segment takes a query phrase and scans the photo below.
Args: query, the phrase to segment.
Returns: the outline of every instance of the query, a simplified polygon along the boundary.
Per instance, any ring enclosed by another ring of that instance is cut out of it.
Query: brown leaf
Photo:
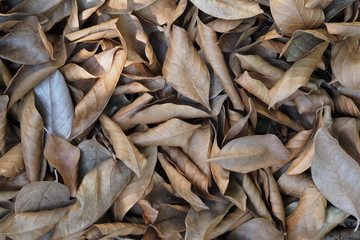
[[[55,167],[58,170],[62,177],[66,186],[70,189],[71,195],[73,197],[75,196],[77,188],[78,166],[80,155],[80,149],[74,146],[67,141],[62,138],[51,135],[47,135],[49,136],[44,149],[44,155],[51,165]]]
[[[144,132],[136,132],[128,136],[131,141],[136,145],[143,146],[184,146],[188,141],[196,129],[197,129],[202,125],[193,125],[183,121],[176,118],[173,118],[153,128],[148,129]]]
[[[359,62],[358,60],[360,52],[358,49],[358,38],[347,38],[347,39],[333,45],[332,52],[331,65],[335,79],[340,82],[344,86],[352,90],[360,90],[358,78],[354,77],[358,75],[359,68],[358,66]]]
[[[39,181],[42,179],[42,171],[45,166],[43,162],[42,156],[43,132],[43,122],[41,117],[35,106],[35,97],[32,91],[26,95],[23,101],[23,109],[21,115],[20,126],[22,130],[21,135],[23,150],[24,161],[27,177],[30,182]]]
[[[240,138],[233,140],[224,146],[218,154],[208,160],[221,166],[226,169],[237,172],[245,173],[272,166],[282,166],[286,164],[289,156],[289,152],[283,145],[279,139],[274,135],[257,136],[249,136]]]
[[[80,158],[78,164],[78,183],[81,183],[82,180],[88,172],[95,168],[103,161],[112,157],[111,153],[104,147],[94,138],[90,139],[92,140],[87,140],[83,141],[77,146],[80,150],[81,151]]]
[[[175,0],[158,0],[143,8],[137,11],[138,14],[145,19],[149,21],[158,25],[163,25],[167,23],[174,14],[175,11],[177,6],[177,1]]]
[[[276,24],[281,30],[285,36],[290,36],[295,30],[302,29],[310,29],[315,28],[319,26],[324,22],[325,16],[321,8],[320,7],[310,8],[305,6],[306,1],[296,0],[284,0],[286,1],[278,0],[272,0],[270,3],[270,9]]]
[[[251,77],[247,71],[245,71],[242,75],[235,80],[238,83],[245,89],[250,93],[258,98],[267,105],[270,104],[271,99],[270,98],[269,91],[265,85],[260,81],[256,79]]]
[[[342,95],[337,95],[333,100],[335,108],[335,109],[337,112],[341,113],[355,117],[360,118],[360,111],[356,105],[351,99],[347,97]]]
[[[76,197],[76,203],[71,206],[69,211],[60,221],[56,227],[53,239],[63,239],[66,237],[86,229],[101,217],[108,209],[130,180],[131,172],[128,168],[121,163],[117,163],[112,159],[107,159],[101,163],[98,167],[89,172],[84,178],[78,190]]]
[[[110,118],[103,114],[100,116],[100,120],[104,129],[105,129],[107,133],[115,151],[116,157],[118,158],[129,168],[140,178],[140,165],[144,165],[146,161],[144,157],[139,151],[129,140],[125,134],[117,124],[110,119]]]
[[[211,0],[202,1],[200,0],[189,0],[202,11],[208,14],[218,18],[230,20],[243,19],[252,17],[257,15],[263,13],[258,3],[246,0],[243,0],[240,2],[232,0],[228,1],[224,0],[219,1]]]
[[[206,65],[196,50],[189,38],[185,30],[174,25],[170,37],[170,41],[162,71],[167,83],[181,94],[192,99],[200,103],[205,107],[210,110],[209,100],[210,80],[210,76]],[[197,71],[193,71],[193,69],[197,69]]]
[[[226,190],[223,194],[225,197],[240,209],[243,211],[246,211],[246,205],[247,197],[244,190],[241,185],[237,181],[234,177],[230,176],[229,182],[227,186]]]
[[[81,64],[81,67],[84,69],[93,76],[98,77],[104,77],[108,74],[111,69],[116,51],[119,49],[115,47],[114,48],[107,50],[104,51],[94,55]]]
[[[102,10],[107,13],[110,14],[124,14],[129,13],[134,10],[137,11],[147,6],[156,1],[157,0],[130,0],[124,4],[118,4],[120,3],[116,0],[109,0],[102,6]]]
[[[263,218],[255,218],[243,224],[239,227],[230,233],[226,239],[229,240],[241,239],[254,240],[263,240],[267,239],[278,240],[282,240],[284,239],[284,235],[278,229],[277,230],[273,224],[267,220]]]
[[[359,37],[360,33],[360,23],[358,22],[341,22],[337,23],[325,23],[327,30],[330,34],[334,34],[347,37]]]
[[[107,236],[104,238],[108,239],[112,237],[131,235],[142,235],[145,233],[147,226],[139,224],[130,223],[114,222],[116,223],[111,223],[95,224],[90,227],[91,228],[87,230],[85,235],[87,239],[92,240],[102,239],[102,237]]]
[[[312,176],[316,186],[325,197],[328,200],[336,207],[356,217],[358,222],[356,228],[358,228],[360,221],[359,211],[360,212],[358,201],[360,193],[356,180],[360,177],[360,165],[346,153],[340,146],[336,139],[330,136],[325,127],[321,127],[315,135],[315,154],[313,159],[311,168]]]
[[[5,154],[6,136],[7,117],[7,106],[9,101],[9,97],[6,95],[0,95],[0,151],[3,156]]]
[[[53,59],[53,50],[52,46],[48,40],[36,17],[30,16],[16,26],[15,26],[13,30],[0,40],[0,46],[2,50],[0,56],[8,60],[22,64],[33,65],[44,63],[49,61]],[[19,39],[26,39],[26,41],[19,41]]]
[[[299,174],[295,175],[289,175],[285,173],[281,175],[281,176],[278,180],[278,184],[280,191],[284,194],[290,195],[295,197],[300,198],[300,197],[305,189],[315,187],[315,186],[311,178],[308,174],[304,173]]]
[[[151,182],[154,172],[155,166],[157,162],[157,147],[147,147],[139,149],[146,159],[146,161],[140,162],[140,177],[134,175],[128,184],[117,198],[113,205],[113,209],[114,215],[116,220],[122,220],[127,212],[142,198]]]
[[[327,201],[319,191],[315,187],[311,187],[304,190],[297,207],[291,215],[287,217],[286,221],[288,237],[289,240],[298,239],[313,239],[321,227],[324,221],[325,217]]]
[[[317,239],[321,239],[330,231],[339,224],[343,222],[349,215],[341,210],[333,206],[330,206],[326,211],[325,219],[324,222],[322,226],[315,237]]]
[[[21,144],[22,143],[19,143],[8,151],[5,155],[0,158],[0,175],[6,177],[14,177],[20,175],[25,169],[23,153],[23,148]]]
[[[72,129],[72,133],[69,139],[72,139],[80,135],[94,123],[100,115],[108,102],[115,88],[125,63],[125,53],[123,50],[119,50],[115,55],[111,69],[107,75],[99,79],[95,84],[79,103],[75,106],[75,116],[73,122]]]
[[[282,78],[278,80],[276,84],[271,88],[269,93],[271,100],[269,107],[271,107],[277,103],[285,99],[295,92],[298,88],[307,84],[311,76],[317,65],[320,61],[322,56],[329,43],[325,42],[320,44],[316,47],[308,54],[303,58],[294,63],[291,68],[286,71]]]
[[[213,69],[218,78],[220,79],[221,83],[229,97],[235,109],[243,110],[244,106],[234,84],[234,83],[230,75],[227,67],[225,61],[224,57],[218,44],[218,39],[214,30],[204,24],[197,18],[198,28],[198,35],[200,42],[201,48],[204,52],[208,61]]]
[[[164,147],[166,146],[162,147],[162,148],[169,158],[170,160],[176,167],[179,171],[181,173],[192,183],[197,192],[204,195],[204,196],[208,196],[209,195],[208,191],[209,181],[206,175],[200,171],[200,170],[184,152],[178,147]]]
[[[200,211],[209,209],[202,201],[198,196],[191,191],[191,183],[174,168],[168,161],[165,155],[158,153],[158,158],[170,181],[177,193],[189,203],[195,211]]]
[[[0,223],[0,231],[3,235],[7,236],[12,239],[17,240],[28,240],[39,239],[48,232],[55,227],[55,226],[60,220],[68,211],[68,207],[64,208],[58,208],[53,210],[36,212],[30,212],[14,213],[4,219]]]
[[[315,145],[313,141],[311,141],[300,153],[291,163],[289,167],[286,172],[286,173],[291,175],[295,174],[299,174],[307,170],[311,165],[312,160],[314,156],[315,150]]]
[[[40,182],[34,182],[23,187],[19,192],[16,198],[15,205],[15,213],[26,212],[36,212],[46,210],[50,210],[54,209],[60,205],[70,200],[70,192],[68,188],[64,185],[57,182],[42,181]]]

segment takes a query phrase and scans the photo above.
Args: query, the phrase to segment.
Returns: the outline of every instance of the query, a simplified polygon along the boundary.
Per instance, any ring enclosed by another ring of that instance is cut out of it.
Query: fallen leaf
[[[39,111],[43,118],[45,127],[50,134],[67,139],[70,137],[73,118],[74,118],[74,114],[73,105],[68,87],[62,75],[59,71],[55,71],[38,84],[34,89],[36,100],[36,105]]]
[[[181,94],[192,99],[193,100],[198,102],[208,109],[210,109],[209,100],[210,76],[206,66],[190,40],[185,30],[174,25],[170,35],[170,41],[162,71],[167,83]],[[193,71],[193,69],[197,69],[197,71]]]
[[[360,222],[358,198],[359,193],[356,180],[360,175],[360,168],[357,162],[348,155],[340,146],[336,139],[330,136],[325,127],[321,127],[317,132],[315,136],[315,154],[313,159],[311,168],[312,176],[316,186],[324,196],[328,200],[336,207],[356,217],[357,221],[357,225],[356,230],[358,227]]]
[[[14,177],[19,175],[24,172],[25,168],[24,161],[23,152],[23,148],[21,144],[22,143],[19,143],[8,151],[5,155],[0,158],[0,175],[6,177]]]
[[[289,156],[289,153],[278,138],[273,135],[265,135],[263,136],[248,136],[232,140],[222,148],[218,154],[208,160],[221,166],[226,169],[237,172],[245,173],[272,166],[282,166],[286,164]]]
[[[70,189],[71,195],[73,197],[75,196],[77,188],[77,178],[78,164],[80,156],[80,149],[74,146],[67,141],[61,138],[52,135],[48,135],[48,139],[45,146],[44,151],[44,155],[51,165],[55,167],[58,170],[62,177],[66,186]]]
[[[62,204],[70,200],[70,192],[68,188],[64,185],[57,182],[42,181],[40,182],[34,182],[23,187],[19,192],[16,198],[15,205],[15,213],[26,212],[36,212],[46,210],[52,210],[58,207]]]

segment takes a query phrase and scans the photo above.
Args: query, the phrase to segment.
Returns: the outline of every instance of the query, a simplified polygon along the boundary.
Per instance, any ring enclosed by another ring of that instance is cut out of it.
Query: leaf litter
[[[358,0],[203,0],[93,0],[2,0],[0,6],[0,239],[155,239],[218,240],[245,239],[255,240],[270,239],[360,239],[360,138],[359,134],[360,102],[360,21]]]

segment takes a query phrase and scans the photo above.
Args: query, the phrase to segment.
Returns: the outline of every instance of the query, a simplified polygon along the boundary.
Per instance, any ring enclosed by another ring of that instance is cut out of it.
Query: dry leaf
[[[356,217],[358,223],[356,229],[358,228],[360,221],[359,211],[360,211],[358,202],[360,194],[356,179],[360,178],[360,168],[359,164],[342,150],[338,142],[334,138],[330,136],[325,127],[321,127],[315,135],[315,154],[312,163],[311,172],[316,186],[325,197],[330,202],[336,207]]]
[[[59,71],[55,71],[37,85],[34,89],[36,100],[36,105],[39,111],[43,118],[45,127],[50,134],[66,139],[70,137],[73,118],[74,118],[74,112],[73,105],[68,87],[62,75]]]
[[[319,26],[324,22],[325,16],[321,8],[319,7],[310,8],[305,6],[306,2],[301,0],[270,0],[270,8],[276,24],[281,30],[285,36],[291,35],[295,30],[302,29],[310,29],[315,28]]]
[[[178,119],[173,118],[153,128],[148,129],[144,132],[136,132],[130,135],[129,134],[129,138],[135,145],[144,146],[184,146],[188,141],[196,129],[197,129],[202,125],[193,125]]]
[[[272,166],[282,166],[286,164],[289,156],[289,153],[278,138],[273,135],[266,135],[262,136],[249,136],[240,138],[233,140],[224,146],[220,151],[220,152],[208,160],[216,164],[217,164],[226,169],[237,172],[245,173]]]
[[[64,237],[70,236],[89,227],[102,216],[115,200],[130,180],[131,172],[126,166],[120,163],[116,163],[113,159],[107,159],[101,163],[98,167],[89,172],[84,178],[77,192],[76,199],[76,203],[71,206],[68,213],[62,218],[56,227],[53,239],[64,239]]]
[[[27,177],[30,182],[39,181],[42,179],[42,171],[44,166],[42,153],[43,145],[43,122],[41,117],[35,106],[35,98],[33,92],[29,92],[25,97],[23,104],[23,109],[21,115],[20,125],[23,131],[21,131],[21,135],[23,150],[24,161]]]
[[[209,100],[210,78],[209,72],[206,66],[190,40],[185,30],[174,25],[170,37],[170,41],[162,71],[167,83],[181,94],[192,99],[200,103],[205,107],[210,110]],[[192,70],[196,68],[196,72]]]
[[[232,0],[223,0],[219,1],[213,0],[208,0],[204,1],[198,0],[190,0],[194,5],[204,12],[215,17],[225,19],[232,20],[249,18],[257,15],[263,13],[263,12],[257,3],[252,1],[247,0],[243,0],[240,2]]]
[[[68,188],[64,185],[57,182],[42,181],[40,182],[34,182],[23,187],[19,192],[16,198],[15,205],[15,213],[26,212],[36,212],[46,210],[51,210],[56,208],[70,200],[70,192]]]
[[[74,197],[76,193],[77,187],[77,178],[78,164],[80,156],[80,149],[74,146],[67,141],[59,137],[54,136],[49,134],[44,150],[44,155],[51,165],[55,167],[58,170],[62,177],[66,186],[69,187],[72,197]]]
[[[23,152],[23,148],[21,144],[22,143],[19,143],[8,151],[5,155],[0,158],[0,175],[6,177],[14,177],[19,175],[24,172],[25,168],[24,161]]]

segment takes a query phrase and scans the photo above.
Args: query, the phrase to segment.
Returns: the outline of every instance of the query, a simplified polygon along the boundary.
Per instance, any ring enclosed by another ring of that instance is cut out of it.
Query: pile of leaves
[[[359,0],[93,0],[1,0],[0,5],[0,91],[0,239],[28,240],[39,239],[183,239],[191,240],[214,239],[270,239],[320,239],[341,229],[358,239],[360,235],[353,229],[359,227],[360,211],[360,141],[359,137],[360,97],[360,29]]]

